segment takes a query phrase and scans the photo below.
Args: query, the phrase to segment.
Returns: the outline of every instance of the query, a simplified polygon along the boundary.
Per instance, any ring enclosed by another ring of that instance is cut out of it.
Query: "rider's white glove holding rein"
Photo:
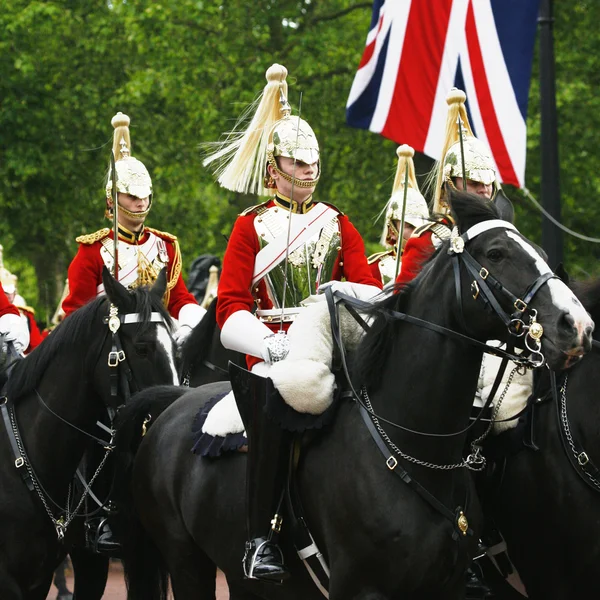
[[[26,320],[22,319],[20,315],[10,314],[6,314],[0,317],[0,334],[6,335],[6,341],[12,341],[18,353],[23,353],[29,345],[30,334]]]
[[[273,333],[267,326],[248,311],[241,310],[231,314],[224,324],[221,333],[221,342],[225,348],[263,359],[268,365],[277,362],[286,357],[289,350],[289,341],[287,335],[283,332]]]
[[[207,312],[204,308],[196,304],[190,303],[183,306],[180,310],[178,318],[178,328],[173,335],[174,340],[178,348],[182,346],[194,327],[196,327]]]
[[[318,294],[323,294],[327,288],[331,288],[334,292],[338,291],[349,296],[365,301],[369,301],[378,294],[380,294],[382,290],[375,286],[344,281],[345,282],[334,280],[325,283],[319,286]]]

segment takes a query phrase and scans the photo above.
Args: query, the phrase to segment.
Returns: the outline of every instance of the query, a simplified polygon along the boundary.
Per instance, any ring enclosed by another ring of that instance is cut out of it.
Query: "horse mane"
[[[188,338],[185,342],[181,354],[182,360],[181,369],[181,373],[185,374],[190,372],[194,364],[199,364],[207,357],[211,349],[211,344],[217,324],[216,317],[217,297],[210,304],[206,313],[198,325],[194,327]]]
[[[94,331],[94,327],[99,319],[108,315],[107,305],[109,301],[105,295],[92,300],[65,318],[52,332],[47,338],[26,357],[16,363],[11,372],[8,383],[7,395],[13,402],[31,392],[38,384],[49,365],[56,355],[71,347],[76,340],[84,340],[88,344],[104,342]],[[170,330],[171,326],[170,317],[161,299],[144,287],[128,291],[128,305],[127,309],[120,308],[120,313],[140,313],[141,320],[136,333],[136,337],[142,335],[150,326],[150,316],[152,312],[159,312]]]
[[[449,241],[445,240],[441,245],[423,265],[421,270],[415,279],[407,284],[395,286],[394,293],[380,302],[374,304],[368,314],[375,317],[374,323],[363,339],[354,357],[353,366],[353,381],[359,385],[364,385],[375,390],[381,382],[380,374],[381,366],[387,359],[391,346],[396,335],[396,328],[394,324],[399,322],[388,315],[381,314],[381,309],[404,312],[409,298],[421,280],[434,267],[438,257],[447,255]],[[482,221],[500,218],[498,212],[493,202],[484,200],[478,195],[451,189],[449,195],[453,218],[463,233],[473,225]]]

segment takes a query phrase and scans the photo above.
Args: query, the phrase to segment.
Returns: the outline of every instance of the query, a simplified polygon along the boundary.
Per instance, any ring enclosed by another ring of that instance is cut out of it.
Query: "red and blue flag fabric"
[[[375,132],[400,144],[405,143],[433,158],[439,159],[444,137],[447,111],[446,96],[452,87],[463,89],[467,96],[467,109],[474,134],[489,146],[501,181],[520,187],[524,185],[526,152],[526,114],[539,4],[539,0],[374,0],[372,19],[365,50],[352,86],[346,108],[347,124]]]

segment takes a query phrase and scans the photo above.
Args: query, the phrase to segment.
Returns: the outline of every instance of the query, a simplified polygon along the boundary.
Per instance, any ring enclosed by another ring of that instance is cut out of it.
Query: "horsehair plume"
[[[281,93],[287,98],[288,88],[286,79],[288,71],[283,65],[273,64],[266,72],[267,83],[261,94],[242,114],[232,131],[227,133],[224,141],[206,144],[205,148],[215,150],[202,161],[204,166],[215,164],[214,172],[221,186],[232,191],[262,195],[266,193],[264,186],[264,177],[266,173],[268,135],[275,123],[281,119],[280,102]],[[251,118],[250,124],[244,129],[242,124]]]
[[[444,181],[444,161],[447,153],[451,146],[459,141],[458,117],[461,118],[463,135],[467,136],[474,137],[465,107],[466,95],[462,90],[453,87],[445,98],[448,105],[448,110],[444,140],[440,155],[440,159],[436,162],[430,174],[427,179],[427,186],[430,190],[433,184],[433,213],[444,213],[444,208],[441,203],[442,188]]]
[[[406,171],[408,168],[408,187],[417,190],[419,190],[416,178],[414,163],[413,159],[414,155],[414,148],[405,144],[398,147],[396,151],[398,158],[398,164],[395,178],[392,190],[392,195],[399,191],[403,190],[405,181]]]
[[[119,111],[111,120],[111,124],[114,129],[112,150],[116,161],[123,159],[121,142],[124,140],[126,144],[129,155],[131,155],[131,144],[129,127],[130,121],[130,117]]]

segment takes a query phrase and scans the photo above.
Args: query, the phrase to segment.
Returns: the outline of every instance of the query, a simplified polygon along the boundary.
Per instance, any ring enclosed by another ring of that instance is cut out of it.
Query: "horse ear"
[[[461,191],[455,189],[447,186],[446,190],[452,216],[460,232],[464,232],[474,225],[482,221],[498,219],[500,218],[497,210],[493,203],[482,198],[479,195]]]
[[[162,300],[166,292],[167,286],[167,272],[166,267],[163,267],[160,272],[156,280],[151,289],[151,293],[157,297]]]
[[[568,286],[570,282],[570,278],[569,275],[565,269],[563,263],[559,263],[555,270],[555,274]]]
[[[102,271],[102,279],[106,294],[111,303],[121,307],[126,303],[128,296],[127,289],[112,276],[106,266],[104,264]]]

